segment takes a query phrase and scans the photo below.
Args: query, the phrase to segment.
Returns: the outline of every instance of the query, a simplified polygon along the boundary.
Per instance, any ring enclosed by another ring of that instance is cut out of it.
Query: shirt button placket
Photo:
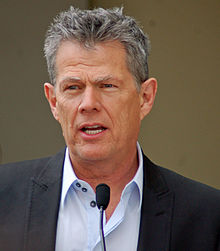
[[[94,208],[95,206],[96,208],[96,202],[94,200],[90,202],[90,206]]]
[[[87,192],[87,188],[83,187],[82,190],[83,192]]]

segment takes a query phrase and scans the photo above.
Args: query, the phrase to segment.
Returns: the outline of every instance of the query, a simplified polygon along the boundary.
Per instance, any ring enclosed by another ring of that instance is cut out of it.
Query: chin
[[[94,161],[101,161],[106,159],[104,155],[102,154],[100,154],[96,152],[92,153],[93,152],[88,153],[82,152],[84,153],[80,153],[79,156],[82,161],[87,161],[85,162]]]
[[[78,155],[82,160],[89,161],[99,161],[108,159],[110,156],[111,155],[109,150],[102,147],[98,147],[92,146],[94,147],[85,147],[79,151],[78,150]]]

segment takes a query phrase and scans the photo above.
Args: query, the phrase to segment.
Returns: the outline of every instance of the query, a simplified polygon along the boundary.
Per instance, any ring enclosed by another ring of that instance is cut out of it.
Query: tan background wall
[[[153,111],[144,121],[140,137],[140,141],[146,154],[157,163],[187,176],[220,188],[219,152],[220,146],[219,122],[220,92],[219,72],[220,66],[220,4],[219,0],[180,1],[176,0],[148,0],[126,1],[112,0],[105,1],[94,0],[89,3],[94,6],[111,7],[124,5],[125,13],[133,16],[138,19],[150,37],[152,44],[152,52],[149,60],[150,74],[158,79],[159,87],[157,98]],[[1,87],[0,98],[0,141],[2,152],[2,163],[6,162],[39,157],[54,153],[64,145],[59,127],[53,120],[43,94],[42,83],[48,80],[45,63],[43,58],[42,47],[45,31],[53,16],[75,2],[81,8],[88,6],[87,1],[46,1],[42,0],[34,1],[11,1],[1,0],[0,5],[0,20],[2,24],[0,46],[1,55],[0,60],[0,83]]]
[[[53,118],[51,114],[43,92],[43,83],[48,81],[48,77],[45,60],[43,54],[43,46],[45,34],[48,27],[52,20],[60,11],[65,10],[71,5],[77,6],[81,8],[88,8],[88,0],[47,0],[0,0],[0,21],[1,25],[0,32],[0,91],[0,162],[4,163],[8,162],[35,158],[55,153],[64,145],[63,139],[58,125]]]
[[[144,27],[145,32],[149,34],[152,44],[152,49],[149,63],[151,76],[155,76],[159,82],[159,88],[156,102],[151,114],[144,122],[140,137],[140,141],[146,154],[153,160],[160,164],[185,175],[220,188],[220,166],[219,162],[220,146],[220,133],[219,129],[220,123],[220,82],[219,78],[220,64],[220,0],[200,0],[194,1],[188,0],[184,1],[172,0],[146,0],[126,1],[114,0],[108,1],[94,0],[94,5],[108,8],[114,6],[124,6],[125,13],[136,17]]]

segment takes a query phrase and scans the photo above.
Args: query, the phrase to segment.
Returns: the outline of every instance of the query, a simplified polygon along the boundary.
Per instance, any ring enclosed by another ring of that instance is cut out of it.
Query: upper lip
[[[79,126],[79,130],[83,130],[82,129],[87,127],[90,128],[88,127],[92,128],[95,128],[97,126],[98,127],[102,127],[106,129],[107,127],[102,124],[102,123],[96,122],[98,123],[83,123]]]

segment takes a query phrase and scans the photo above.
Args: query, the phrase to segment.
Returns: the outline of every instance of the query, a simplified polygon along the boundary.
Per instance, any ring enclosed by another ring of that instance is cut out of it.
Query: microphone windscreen
[[[108,185],[104,184],[99,184],[96,188],[96,200],[97,206],[100,210],[100,206],[101,208],[102,206],[104,211],[107,207],[109,203],[110,197],[110,187]]]

